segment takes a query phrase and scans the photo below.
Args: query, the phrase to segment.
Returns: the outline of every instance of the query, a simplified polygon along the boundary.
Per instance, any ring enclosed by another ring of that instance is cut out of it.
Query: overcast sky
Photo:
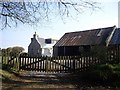
[[[49,21],[43,22],[39,25],[37,26],[39,27],[26,25],[21,24],[16,27],[10,28],[6,28],[5,30],[1,30],[0,33],[0,48],[4,48],[16,46],[20,46],[24,47],[27,52],[27,48],[31,41],[30,37],[31,38],[32,38],[35,31],[40,36],[38,37],[45,38],[50,38],[59,39],[65,34],[63,33],[69,32],[80,31],[92,29],[107,27],[114,26],[114,25],[118,26],[118,0],[105,0],[107,1],[100,0],[96,0],[98,1],[102,4],[100,4],[101,10],[97,10],[92,12],[93,11],[87,11],[75,17],[71,18],[68,17],[63,20],[60,19],[62,18],[56,17],[54,19]]]

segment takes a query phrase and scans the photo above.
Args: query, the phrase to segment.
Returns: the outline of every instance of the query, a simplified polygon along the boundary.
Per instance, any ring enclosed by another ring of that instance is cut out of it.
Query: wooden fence
[[[2,60],[1,58],[2,64],[7,65],[8,65],[16,70],[19,70],[19,57],[14,57],[6,56],[2,56]]]
[[[20,57],[20,66],[19,66],[21,70],[26,70],[35,71],[50,72],[73,72],[78,69],[82,71],[83,70],[84,70],[91,65],[101,62],[96,58],[92,57],[85,57],[73,56],[75,57],[69,56],[60,56],[58,57],[39,57],[41,58],[33,57]]]
[[[43,72],[73,72],[77,70],[83,71],[87,69],[88,67],[89,69],[89,66],[101,63],[110,63],[114,64],[115,63],[120,63],[120,47],[119,45],[115,47],[112,46],[106,49],[106,51],[102,52],[94,53],[83,56],[66,56],[50,57],[37,57],[21,56],[15,58],[13,57],[2,57],[2,63],[4,64],[8,64],[20,70],[36,71]]]

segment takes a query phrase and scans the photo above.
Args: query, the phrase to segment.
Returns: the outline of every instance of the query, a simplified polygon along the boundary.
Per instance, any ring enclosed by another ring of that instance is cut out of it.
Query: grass
[[[7,82],[11,80],[16,78],[16,76],[14,74],[4,70],[0,70],[0,72],[1,78],[0,78],[3,82]]]
[[[113,69],[116,71],[120,71],[120,64],[113,64]]]

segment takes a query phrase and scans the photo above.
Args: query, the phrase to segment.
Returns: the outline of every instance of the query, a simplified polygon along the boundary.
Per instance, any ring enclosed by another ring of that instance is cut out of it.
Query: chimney
[[[36,38],[37,35],[35,31],[35,35],[34,33],[33,38]]]
[[[31,38],[31,43],[33,40],[33,38]]]

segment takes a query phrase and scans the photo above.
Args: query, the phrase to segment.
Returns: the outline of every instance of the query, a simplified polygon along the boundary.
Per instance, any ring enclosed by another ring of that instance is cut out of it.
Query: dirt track
[[[9,90],[7,89],[12,90],[13,90],[21,88],[75,88],[75,86],[69,83],[67,84],[66,80],[65,82],[60,81],[62,80],[61,79],[63,75],[61,74],[57,74],[43,73],[39,73],[33,72],[35,73],[31,72],[27,72],[25,73],[21,73],[19,78],[14,78],[14,80],[12,81],[6,82],[2,84],[4,90],[5,89]]]
[[[2,86],[3,86],[2,90],[28,90],[29,87],[29,90],[34,90],[36,87],[38,90],[42,88],[48,89],[52,88],[50,89],[61,89],[59,90],[63,89],[65,90],[68,89],[73,89],[77,90],[75,89],[82,90],[116,90],[108,86],[107,87],[99,86],[92,86],[88,84],[85,83],[87,82],[82,82],[78,80],[72,80],[74,79],[70,77],[66,77],[66,74],[56,73],[43,73],[29,72],[25,72],[23,73],[24,72],[20,73],[20,77],[18,78],[15,77],[14,79],[9,81],[3,82]],[[115,89],[118,90],[120,89]],[[68,74],[67,76],[69,76]]]

